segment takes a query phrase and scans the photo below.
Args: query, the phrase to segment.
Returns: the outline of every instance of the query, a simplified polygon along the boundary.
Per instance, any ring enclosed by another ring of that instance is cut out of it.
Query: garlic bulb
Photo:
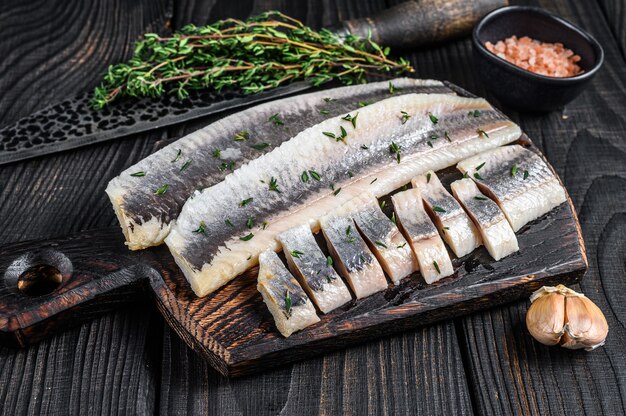
[[[559,344],[563,347],[571,349],[585,348],[588,352],[604,344],[608,331],[608,324],[601,310],[590,300],[582,294],[574,291],[563,285],[553,287],[545,286],[533,293],[530,299],[532,303],[526,315],[526,324],[531,335],[539,342],[546,345],[555,345]]]

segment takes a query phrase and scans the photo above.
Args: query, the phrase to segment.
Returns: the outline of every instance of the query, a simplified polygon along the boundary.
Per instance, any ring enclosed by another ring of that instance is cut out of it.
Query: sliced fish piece
[[[375,83],[331,89],[268,102],[226,117],[182,138],[133,165],[111,180],[106,189],[123,231],[129,248],[135,250],[161,244],[171,228],[172,221],[177,218],[184,203],[196,190],[211,186],[223,180],[226,175],[243,164],[277,147],[300,131],[331,117],[339,116],[362,105],[389,97],[389,82]],[[421,92],[454,93],[439,81],[400,78],[391,80],[398,94]]]
[[[290,269],[297,278],[308,295],[323,313],[327,313],[343,305],[352,299],[349,291],[345,284],[325,256],[315,240],[309,225],[305,224],[291,229],[278,235],[278,239],[281,244]]]
[[[481,192],[475,183],[470,178],[465,178],[451,183],[451,188],[454,195],[464,207],[472,219],[476,224],[481,234],[483,242],[490,255],[497,261],[519,250],[517,239],[513,230],[500,209],[496,203]]]
[[[413,178],[412,183],[413,187],[419,189],[420,193],[425,205],[426,209],[433,220],[445,242],[449,245],[457,257],[462,257],[470,253],[482,244],[482,240],[479,231],[455,198],[447,191],[440,181],[435,172],[430,171],[425,174]]]
[[[455,273],[450,257],[440,236],[437,229],[426,212],[419,189],[414,188],[394,194],[392,200],[397,224],[405,236],[419,263],[419,269],[426,283],[430,284]]]
[[[386,99],[350,112],[351,117],[359,116],[357,122],[349,121],[344,117],[331,118],[303,131],[279,147],[239,168],[219,183],[196,194],[186,202],[166,242],[177,263],[189,281],[196,294],[203,296],[217,289],[256,263],[261,252],[268,248],[281,250],[275,236],[295,226],[308,222],[314,231],[319,227],[319,219],[354,198],[369,192],[375,197],[380,197],[408,183],[415,176],[431,169],[442,169],[475,154],[516,140],[521,133],[519,127],[495,110],[484,100],[440,94],[407,94]],[[468,110],[480,110],[481,118],[467,118]],[[411,116],[408,120],[402,117],[403,111]],[[252,230],[247,226],[252,222]]]
[[[567,200],[565,189],[552,169],[538,154],[519,145],[511,145],[485,152],[458,163],[457,168],[475,181],[483,192],[492,197],[498,204],[506,216],[514,231],[518,231],[524,225],[550,211]]]
[[[313,324],[320,320],[316,313],[315,308],[298,282],[287,269],[275,252],[268,250],[259,255],[259,270],[257,287],[274,319],[279,332],[286,338],[293,333]]]
[[[353,212],[355,222],[364,239],[393,283],[397,285],[402,279],[417,271],[419,267],[416,258],[406,240],[396,225],[381,210],[375,198],[361,199]]]
[[[336,267],[344,278],[358,299],[366,297],[388,288],[388,284],[381,266],[357,230],[352,218],[344,216],[327,216],[320,220],[321,228]]]

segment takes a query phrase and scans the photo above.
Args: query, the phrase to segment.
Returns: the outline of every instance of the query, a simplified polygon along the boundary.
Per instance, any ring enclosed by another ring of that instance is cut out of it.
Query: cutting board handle
[[[118,229],[87,231],[77,236],[54,240],[17,243],[0,248],[0,340],[4,345],[24,346],[34,343],[70,327],[92,319],[97,316],[117,309],[120,305],[136,300],[144,291],[148,277],[159,272],[144,263],[145,257],[130,252],[124,245],[122,234]]]
[[[509,0],[420,0],[418,1],[406,1],[370,17],[345,21],[338,27],[331,29],[340,34],[350,33],[362,37],[367,37],[370,32],[372,40],[381,45],[397,48],[411,48],[447,40],[468,34],[479,19],[494,9],[507,5]]]

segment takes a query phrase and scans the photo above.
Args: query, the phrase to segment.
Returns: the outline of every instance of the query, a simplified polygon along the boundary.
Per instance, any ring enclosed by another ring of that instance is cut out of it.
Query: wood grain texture
[[[42,107],[93,87],[109,64],[127,58],[132,51],[132,42],[145,31],[162,31],[172,8],[167,0],[87,2],[77,1],[38,1],[26,2],[13,0],[0,3],[0,53],[3,58],[0,62],[0,124],[5,125]],[[154,361],[160,352],[151,350],[149,338],[161,331],[160,319],[149,303],[139,302],[134,308],[108,315],[25,350],[0,347],[0,414],[97,414],[101,413],[152,414],[155,406],[157,384]],[[0,168],[0,242],[4,244],[21,240],[56,236],[94,227],[114,224],[115,220],[103,191],[107,180],[126,166],[149,153],[160,133],[154,133],[106,145],[96,146]]]

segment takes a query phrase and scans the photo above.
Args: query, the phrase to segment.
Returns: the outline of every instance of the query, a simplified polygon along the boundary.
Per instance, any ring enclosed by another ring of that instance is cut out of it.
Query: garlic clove
[[[558,344],[564,334],[565,318],[565,296],[557,292],[545,291],[542,292],[538,291],[531,297],[532,303],[526,315],[526,325],[531,335],[542,344],[550,346]]]
[[[562,340],[561,345],[566,348],[573,349],[578,349],[585,348],[588,352],[602,345],[603,345],[608,334],[608,324],[605,317],[602,312],[591,300],[584,296],[567,296],[565,299],[565,333]]]

